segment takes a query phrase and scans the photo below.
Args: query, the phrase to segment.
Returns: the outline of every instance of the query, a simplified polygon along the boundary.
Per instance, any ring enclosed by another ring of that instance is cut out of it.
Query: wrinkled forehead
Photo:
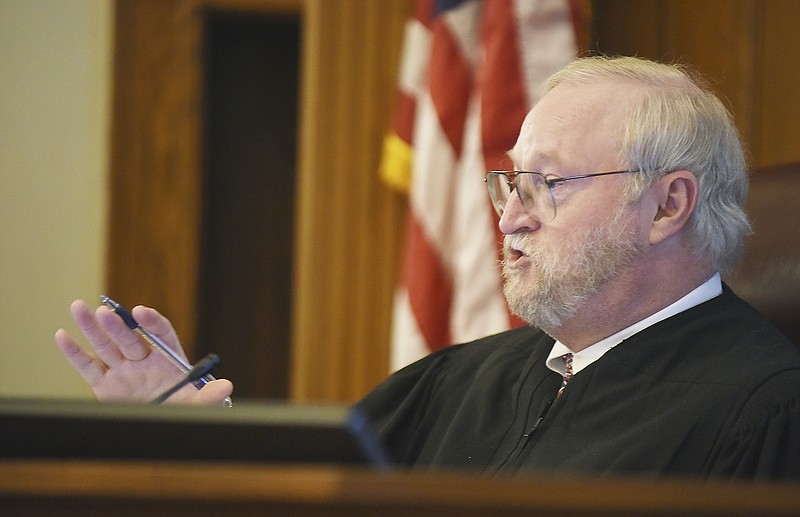
[[[509,154],[517,167],[525,169],[540,168],[551,162],[581,166],[589,166],[594,162],[619,160],[626,122],[633,106],[641,98],[642,90],[635,85],[611,81],[599,81],[587,84],[561,83],[547,93],[527,114],[522,124],[517,142]]]

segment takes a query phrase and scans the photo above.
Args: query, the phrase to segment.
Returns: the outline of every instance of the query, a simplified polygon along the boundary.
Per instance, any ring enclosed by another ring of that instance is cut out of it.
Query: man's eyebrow
[[[517,167],[517,161],[514,156],[514,148],[510,149],[505,153],[507,157],[511,160],[512,164],[512,168],[516,169]]]
[[[541,152],[534,155],[535,162],[540,165],[535,169],[547,169],[564,163],[559,157],[559,153],[555,152]],[[506,152],[506,156],[511,160],[515,169],[519,169],[522,168],[519,161],[515,158],[514,149],[512,149]],[[542,172],[542,170],[537,170],[538,172]]]

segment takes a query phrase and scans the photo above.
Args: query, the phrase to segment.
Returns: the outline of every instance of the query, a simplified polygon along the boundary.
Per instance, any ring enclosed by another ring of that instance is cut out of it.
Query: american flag
[[[486,170],[512,167],[505,153],[513,146],[525,115],[540,96],[545,79],[576,57],[580,10],[568,0],[421,0],[407,24],[392,133],[386,137],[381,168],[383,178],[391,185],[408,192],[409,202],[401,284],[395,293],[391,350],[391,369],[397,369],[437,349],[504,330],[520,324],[508,311],[503,295],[498,260],[501,240],[483,179]]]

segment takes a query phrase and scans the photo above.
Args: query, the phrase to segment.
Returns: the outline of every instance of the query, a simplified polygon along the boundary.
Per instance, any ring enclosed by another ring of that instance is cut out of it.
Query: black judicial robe
[[[526,470],[580,474],[683,476],[699,478],[800,479],[800,350],[754,309],[725,287],[722,295],[661,322],[625,340],[573,377],[563,394],[554,400],[561,378],[544,365],[554,340],[535,328],[521,328],[438,351],[394,374],[357,404],[370,415],[383,442],[398,462],[405,465],[468,468],[490,473]]]

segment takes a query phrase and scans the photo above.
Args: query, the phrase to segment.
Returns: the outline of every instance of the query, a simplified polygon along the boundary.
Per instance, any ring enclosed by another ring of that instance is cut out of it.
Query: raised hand
[[[162,354],[154,350],[124,324],[120,318],[105,306],[100,306],[93,312],[83,300],[76,300],[70,307],[72,317],[93,349],[93,353],[86,350],[63,329],[56,331],[55,343],[70,363],[90,386],[98,399],[104,401],[150,402],[182,379],[183,373]],[[169,398],[169,402],[208,404],[221,404],[224,399],[231,394],[233,387],[230,381],[222,379],[210,382],[200,390],[190,385],[182,389]],[[176,334],[170,322],[152,308],[139,306],[131,310],[137,321],[162,340],[181,356],[185,358]]]

